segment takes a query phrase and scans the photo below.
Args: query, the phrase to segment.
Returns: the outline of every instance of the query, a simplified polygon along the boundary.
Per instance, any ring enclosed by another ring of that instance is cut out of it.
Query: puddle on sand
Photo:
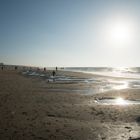
[[[126,100],[120,97],[116,98],[110,98],[96,99],[94,102],[98,104],[105,105],[129,105],[140,104],[140,100]]]

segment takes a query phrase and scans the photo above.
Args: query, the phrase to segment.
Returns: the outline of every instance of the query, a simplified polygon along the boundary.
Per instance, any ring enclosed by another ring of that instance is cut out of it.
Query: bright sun
[[[135,26],[132,20],[122,19],[124,18],[118,18],[120,19],[116,18],[118,19],[112,19],[108,21],[105,22],[103,26],[104,28],[102,34],[105,42],[103,43],[106,44],[108,46],[114,47],[112,46],[119,47],[123,47],[130,46],[134,45],[135,35]]]
[[[109,35],[111,40],[119,43],[126,43],[124,42],[129,40],[127,39],[131,39],[131,29],[127,24],[123,23],[119,22],[121,23],[116,23],[110,27]]]

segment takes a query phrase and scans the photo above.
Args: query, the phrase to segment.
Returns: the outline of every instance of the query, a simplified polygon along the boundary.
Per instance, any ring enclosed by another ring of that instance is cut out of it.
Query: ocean
[[[119,67],[115,68],[109,67],[67,67],[63,69],[66,71],[72,71],[79,72],[88,73],[101,75],[114,77],[118,77],[131,78],[140,79],[140,67]]]
[[[28,71],[24,71],[23,74],[34,77],[41,77],[49,82],[52,82],[64,84],[70,84],[74,83],[75,84],[79,84],[79,83],[87,86],[93,84],[91,85],[96,85],[94,89],[92,88],[85,89],[87,90],[84,92],[89,94],[92,93],[100,93],[112,90],[131,89],[140,89],[140,67],[130,68],[119,68],[101,67],[66,67],[64,68],[58,68],[58,71],[55,76],[52,76],[52,73],[46,71],[46,72],[34,70]],[[74,77],[76,76],[65,75],[65,71],[79,72],[86,73],[96,74],[98,75],[111,76],[109,77],[91,76],[90,78]],[[112,78],[115,77],[121,77],[119,80],[117,79]],[[51,68],[48,69],[52,70],[55,70],[55,67]],[[76,89],[78,93],[80,89]]]

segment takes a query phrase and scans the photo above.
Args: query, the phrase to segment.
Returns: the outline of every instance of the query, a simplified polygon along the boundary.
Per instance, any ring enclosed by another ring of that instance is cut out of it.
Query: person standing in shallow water
[[[53,82],[55,82],[55,77],[53,77],[57,74],[56,73],[55,71],[52,72],[53,78]]]
[[[55,76],[56,74],[55,70],[54,72],[53,70],[52,75]]]
[[[44,71],[46,71],[46,68],[44,66]]]
[[[56,66],[56,72],[58,68]]]
[[[17,68],[19,67],[15,66],[15,70],[19,69]]]

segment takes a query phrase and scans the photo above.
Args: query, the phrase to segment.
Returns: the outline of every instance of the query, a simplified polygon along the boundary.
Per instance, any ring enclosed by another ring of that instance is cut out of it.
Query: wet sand
[[[140,139],[140,105],[129,105],[125,106],[117,105],[101,105],[94,102],[95,99],[99,98],[116,97],[120,96],[129,99],[140,99],[140,89],[131,89],[115,90],[107,91],[103,93],[93,94],[85,94],[87,91],[87,89],[94,89],[99,84],[89,83],[91,84],[79,83],[72,83],[74,82],[67,83],[47,82],[47,80],[42,78],[35,77],[23,75],[19,72],[14,71],[10,70],[8,71],[0,71],[0,140],[136,140]],[[71,72],[59,72],[60,75],[64,75],[76,77],[81,78],[90,78],[91,76],[90,74],[77,73]],[[97,78],[103,76],[92,75]],[[114,79],[120,80],[120,78],[116,78]],[[107,78],[109,77],[102,77]]]

